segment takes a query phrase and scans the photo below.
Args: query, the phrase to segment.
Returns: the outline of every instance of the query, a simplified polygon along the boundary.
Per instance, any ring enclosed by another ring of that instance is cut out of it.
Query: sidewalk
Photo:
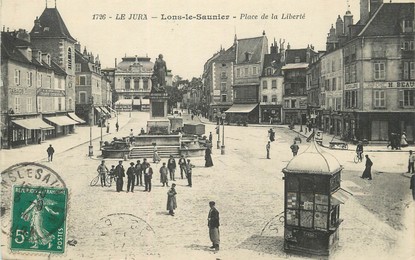
[[[1,161],[0,171],[4,170],[10,166],[20,162],[34,161],[47,160],[47,155],[46,150],[51,143],[55,150],[54,156],[82,145],[90,142],[90,127],[86,125],[75,127],[75,133],[53,139],[48,140],[39,144],[35,144],[17,148],[8,150],[4,149],[0,151],[0,163]],[[92,126],[92,144],[94,148],[94,156],[99,152],[99,144],[101,133],[99,126]],[[128,112],[118,114],[119,132],[120,133],[122,129],[131,119]],[[110,122],[110,133],[106,133],[106,127],[102,128],[103,141],[105,136],[107,136],[116,133],[115,126],[118,117],[114,116],[107,121]],[[85,150],[85,156],[88,156],[88,147]]]

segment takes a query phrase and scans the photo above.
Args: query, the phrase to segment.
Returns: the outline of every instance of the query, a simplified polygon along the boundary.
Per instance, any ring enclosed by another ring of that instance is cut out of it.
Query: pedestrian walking
[[[159,171],[160,175],[160,183],[162,183],[164,188],[165,184],[168,188],[169,187],[168,182],[168,167],[167,169],[166,164],[164,161],[163,164]]]
[[[137,159],[137,162],[135,166],[136,182],[135,186],[143,186],[142,181],[142,166],[139,159],[138,161]]]
[[[268,131],[268,135],[269,139],[271,142],[275,141],[275,133],[273,129],[271,127]]]
[[[154,146],[153,151],[153,163],[159,163],[161,160],[160,155],[159,157],[158,151],[156,146]]]
[[[196,167],[194,165],[190,163],[190,159],[187,159],[186,168],[186,176],[188,181],[188,185],[186,185],[192,187],[192,168]]]
[[[167,193],[168,196],[167,201],[167,210],[169,211],[169,215],[174,216],[174,211],[177,207],[176,196],[177,193],[175,189],[176,185],[174,182],[171,187]]]
[[[116,191],[119,192],[123,190],[123,177],[125,177],[125,171],[123,165],[122,166],[123,161],[119,161],[119,163],[116,167],[114,173],[115,173],[116,181]]]
[[[290,147],[291,150],[293,154],[293,156],[296,156],[298,152],[299,148],[299,147],[296,143],[296,141],[294,141],[294,142]]]
[[[102,187],[106,186],[105,180],[106,174],[108,174],[109,171],[105,164],[105,162],[106,161],[102,160],[100,165],[98,166],[97,171],[99,173],[101,184]]]
[[[208,216],[208,220],[209,236],[212,243],[211,249],[213,249],[217,251],[219,250],[220,239],[219,226],[220,226],[219,219],[219,213],[217,209],[215,208],[215,204],[214,200],[209,202],[210,210]]]
[[[106,131],[106,133],[109,133],[110,125],[109,121],[107,124]]]
[[[415,174],[412,174],[411,178],[410,179],[410,188],[412,191],[413,200],[415,200]]]
[[[117,133],[119,130],[119,126],[118,122],[116,122],[115,126],[116,128]]]
[[[405,132],[403,132],[401,136],[401,138],[400,143],[401,147],[406,147],[408,146],[407,137]]]
[[[50,144],[48,148],[47,147],[48,161],[52,162],[53,160],[53,155],[55,151],[51,144]]]
[[[211,131],[209,134],[209,142],[212,143],[213,138],[212,133]]]
[[[211,155],[212,152],[210,147],[208,146],[205,151],[205,167],[212,167],[213,165],[213,163]]]
[[[169,171],[170,175],[170,179],[171,181],[175,181],[175,175],[176,163],[174,158],[173,155],[170,155],[170,157],[168,161],[167,167]]]
[[[115,180],[114,172],[115,174],[115,166],[113,165],[111,165],[111,169],[109,170],[110,182],[109,186],[111,186],[112,182],[113,177]]]
[[[145,167],[145,169],[143,173],[144,174],[145,188],[144,192],[147,191],[147,192],[151,192],[152,180],[153,171],[149,163],[147,163]]]
[[[266,146],[267,158],[268,159],[270,159],[270,149],[271,145],[270,147],[270,142],[269,140]]]
[[[411,149],[409,152],[408,165],[408,169],[407,173],[411,173],[413,174],[415,173],[414,166],[415,159],[415,155]]]
[[[134,162],[132,162],[131,161],[130,166],[127,170],[127,181],[128,179],[127,186],[127,194],[129,191],[134,192],[135,175],[135,171]]]
[[[364,151],[363,144],[361,141],[359,141],[356,147],[356,153],[359,161],[362,162],[363,158],[362,155]]]
[[[372,180],[371,169],[371,168],[373,164],[373,163],[370,159],[368,155],[366,153],[365,157],[366,157],[365,169],[361,177],[361,178],[365,179],[366,178],[370,180]]]
[[[192,121],[194,118],[194,114],[192,112],[191,119]]]
[[[180,167],[181,180],[182,178],[183,180],[183,173],[185,173],[185,177],[187,175],[186,172],[186,160],[184,156],[185,155],[181,155],[181,158],[180,158],[178,163]]]

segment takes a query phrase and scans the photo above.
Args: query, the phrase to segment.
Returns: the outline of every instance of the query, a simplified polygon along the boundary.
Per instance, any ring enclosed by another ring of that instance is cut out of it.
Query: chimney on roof
[[[7,27],[7,32],[9,32],[9,27]]]
[[[270,54],[276,54],[277,52],[277,47],[273,44],[275,43],[272,43],[270,49]]]
[[[41,31],[41,27],[42,27],[40,23],[40,21],[38,17],[36,17],[36,19],[34,21],[34,31],[35,33],[39,33]]]
[[[262,35],[265,36],[266,34],[264,29]]]
[[[234,39],[234,44],[238,43],[237,42],[237,36],[235,32]]]
[[[115,63],[113,64],[115,64],[114,68],[117,68],[117,58],[115,58]]]
[[[87,57],[85,56],[88,56],[87,50],[85,45],[84,47],[83,54],[83,56]]]
[[[17,38],[25,41],[30,43],[31,41],[29,33],[25,30],[23,29],[19,29],[16,35]]]
[[[350,35],[350,30],[349,28],[352,24],[353,26],[353,16],[350,11],[347,11],[344,16],[343,18],[344,22],[344,34],[346,35]]]
[[[369,0],[360,0],[360,23],[362,24],[366,24],[369,18]]]
[[[338,17],[336,21],[336,36],[342,36],[344,33],[344,24],[339,14]]]
[[[81,51],[81,47],[80,42],[76,42],[78,43],[75,43],[75,49],[79,52],[81,52],[80,49]]]
[[[290,45],[288,42],[287,46],[287,50],[289,50],[291,46]]]

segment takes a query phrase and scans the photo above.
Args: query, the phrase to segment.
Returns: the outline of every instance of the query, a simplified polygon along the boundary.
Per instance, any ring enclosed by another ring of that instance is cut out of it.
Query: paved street
[[[222,156],[217,148],[212,153],[214,168],[204,168],[204,157],[190,158],[195,165],[192,189],[186,186],[186,180],[176,179],[176,187],[178,208],[174,217],[169,216],[166,210],[167,188],[160,186],[158,170],[161,164],[151,166],[155,170],[152,193],[142,192],[143,187],[137,187],[134,193],[115,193],[115,187],[90,187],[89,182],[95,177],[99,159],[86,156],[89,143],[89,128],[77,128],[78,134],[50,142],[57,151],[54,161],[49,164],[45,159],[47,142],[36,149],[30,146],[19,150],[1,151],[1,160],[10,165],[2,165],[2,170],[15,162],[28,161],[41,161],[59,173],[67,185],[70,195],[67,229],[67,240],[77,240],[76,246],[68,246],[66,256],[71,259],[91,258],[106,259],[122,254],[127,259],[254,259],[305,258],[285,254],[282,249],[283,239],[283,225],[274,217],[284,211],[282,170],[292,157],[289,147],[296,134],[285,126],[276,127],[276,141],[272,143],[270,160],[266,160],[267,127],[255,126],[225,126],[225,136],[226,154]],[[407,153],[377,152],[368,153],[373,161],[373,181],[360,179],[365,163],[354,164],[353,159],[354,151],[329,150],[345,168],[342,174],[342,187],[352,192],[354,196],[341,206],[340,215],[344,221],[340,227],[340,246],[331,259],[409,259],[410,250],[404,250],[408,237],[409,230],[413,230],[413,204],[410,197],[409,179],[403,174],[406,170]],[[207,225],[208,203],[211,199],[215,201],[221,217],[221,250],[216,254],[207,249],[210,244]],[[104,140],[110,140],[115,136],[126,136],[132,127],[135,133],[146,124],[148,113],[135,112],[130,119],[128,112],[119,116],[122,128],[117,135],[112,127],[111,134],[104,136]],[[94,127],[94,155],[99,153],[99,129]],[[206,124],[206,134],[215,132],[215,125]],[[310,145],[302,139],[299,154]],[[107,165],[116,164],[116,160],[107,160]],[[214,133],[213,143],[215,149],[217,137]],[[123,167],[128,168],[128,160]],[[124,191],[127,186],[124,179]]]

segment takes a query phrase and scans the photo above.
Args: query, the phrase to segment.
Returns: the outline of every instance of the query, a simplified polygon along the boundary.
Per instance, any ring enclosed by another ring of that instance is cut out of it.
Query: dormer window
[[[249,52],[245,52],[245,61],[250,61],[252,54]]]
[[[44,27],[44,32],[48,32],[50,28],[48,27]]]
[[[42,55],[41,51],[38,51],[38,57],[37,58],[38,62],[40,62],[41,64]]]
[[[50,67],[51,63],[51,58],[50,54],[47,54],[46,59],[47,59],[47,63]]]
[[[27,50],[27,57],[31,62],[32,58],[32,50],[33,49],[29,48]]]
[[[272,75],[272,68],[267,68],[266,73],[267,77],[268,76]]]

